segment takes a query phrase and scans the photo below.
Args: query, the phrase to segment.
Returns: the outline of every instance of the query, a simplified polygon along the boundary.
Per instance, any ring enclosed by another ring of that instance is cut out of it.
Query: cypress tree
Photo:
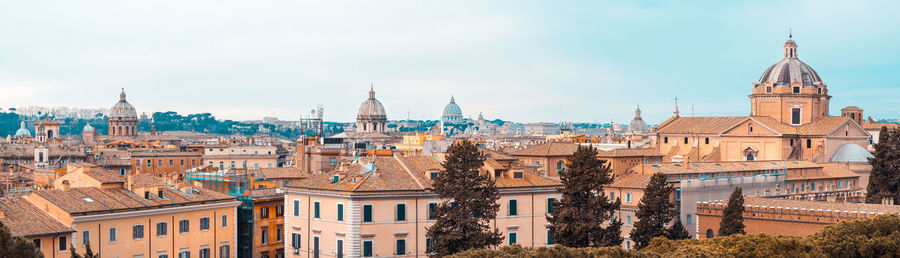
[[[20,237],[14,237],[6,226],[0,221],[0,257],[17,257],[32,258],[43,257],[43,255],[32,242]]]
[[[610,218],[613,211],[618,210],[620,201],[613,202],[607,197],[604,191],[604,186],[612,183],[613,179],[610,167],[597,158],[598,151],[591,147],[584,147],[580,146],[569,160],[569,165],[567,169],[559,173],[563,187],[559,189],[562,195],[560,200],[554,202],[554,211],[547,216],[553,236],[553,241],[557,244],[569,247],[595,247],[611,244],[603,240],[606,232],[616,230],[616,226],[605,228],[601,225]]]
[[[866,203],[879,203],[885,198],[889,198],[893,199],[895,204],[900,204],[900,173],[900,129],[889,129],[882,127],[879,138],[879,143],[875,144],[875,151],[874,158],[868,160],[872,167],[867,188]]]
[[[498,229],[491,229],[489,222],[495,218],[499,208],[499,194],[494,181],[487,175],[481,175],[480,170],[485,159],[485,154],[479,150],[475,143],[467,141],[460,141],[450,146],[447,151],[446,160],[442,165],[444,170],[433,182],[434,191],[439,195],[443,202],[438,205],[435,212],[437,219],[434,225],[427,228],[427,236],[432,239],[432,244],[428,252],[433,256],[440,257],[471,249],[485,248],[498,245],[504,240]]]
[[[723,212],[719,230],[719,236],[726,236],[736,234],[745,234],[742,214],[744,210],[743,203],[744,205],[744,198],[742,194],[742,190],[740,187],[736,187],[729,199],[726,207]]]
[[[661,173],[655,173],[651,178],[644,190],[644,194],[638,205],[638,209],[636,216],[638,220],[635,224],[630,236],[635,243],[635,248],[639,249],[647,246],[654,237],[664,236],[666,231],[665,226],[677,216],[677,212],[673,203],[669,199],[674,191],[674,187],[666,182],[668,177]]]
[[[621,230],[621,226],[623,225],[622,221],[618,218],[611,214],[612,218],[609,225],[604,229],[602,238],[601,239],[601,246],[620,246],[624,240],[622,236]]]
[[[672,240],[689,239],[690,237],[689,233],[686,230],[682,224],[682,223],[678,217],[676,217],[676,219],[672,226],[667,229],[665,235],[665,237]]]

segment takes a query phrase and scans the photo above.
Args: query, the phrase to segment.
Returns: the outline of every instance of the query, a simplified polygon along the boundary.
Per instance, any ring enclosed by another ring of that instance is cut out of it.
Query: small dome
[[[649,128],[646,123],[642,118],[641,115],[641,111],[638,105],[635,111],[635,116],[634,118],[629,125],[629,131],[634,132],[645,132],[649,131]]]
[[[92,127],[89,123],[85,125],[83,129],[83,132],[91,132],[95,131],[94,127]]]
[[[20,128],[16,131],[15,136],[19,137],[20,136],[25,136],[30,137],[31,135],[30,131],[25,127],[25,123],[23,120],[20,124]]]
[[[793,40],[789,39],[784,45],[783,59],[770,66],[762,75],[756,83],[757,87],[761,87],[769,81],[776,87],[781,88],[789,88],[792,82],[802,82],[802,87],[809,88],[814,88],[822,84],[822,80],[813,68],[798,59],[797,50],[797,45]]]
[[[839,147],[831,159],[832,162],[868,162],[868,158],[873,158],[875,157],[864,148],[856,144],[850,143],[845,143],[839,146]]]
[[[369,94],[369,98],[362,103],[358,111],[358,118],[386,118],[386,114],[383,106],[380,101],[375,98],[375,93],[373,88],[370,88]]]
[[[126,96],[123,89],[120,95],[120,101],[115,104],[110,110],[109,117],[112,118],[122,118],[137,119],[137,114],[135,108],[131,104],[126,101]]]

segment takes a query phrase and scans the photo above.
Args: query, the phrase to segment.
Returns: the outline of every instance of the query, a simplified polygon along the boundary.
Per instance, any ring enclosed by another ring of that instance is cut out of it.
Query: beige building
[[[265,146],[246,146],[210,147],[206,149],[202,157],[204,162],[211,167],[216,167],[220,169],[250,169],[271,168],[278,167],[278,161],[279,155],[275,146],[263,145]]]
[[[547,142],[511,152],[509,154],[517,158],[522,162],[526,164],[539,166],[541,170],[552,176],[558,176],[558,173],[566,168],[567,159],[573,156],[578,147],[579,144],[567,142]]]
[[[343,171],[318,175],[287,185],[285,200],[285,252],[288,257],[361,257],[392,256],[425,256],[429,240],[426,236],[427,228],[435,222],[429,211],[440,202],[437,195],[431,191],[431,180],[442,171],[439,159],[427,156],[365,158]],[[505,239],[502,245],[517,244],[530,247],[546,246],[553,243],[549,239],[545,216],[548,212],[548,202],[560,197],[556,189],[560,184],[557,178],[544,176],[521,166],[511,166],[506,169],[492,168],[489,164],[498,164],[488,160],[484,172],[494,177],[501,194],[498,216],[490,225],[502,232]]]

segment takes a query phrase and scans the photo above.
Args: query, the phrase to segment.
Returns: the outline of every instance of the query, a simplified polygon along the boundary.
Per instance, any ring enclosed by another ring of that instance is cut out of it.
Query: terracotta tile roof
[[[827,116],[817,120],[812,123],[801,126],[798,131],[800,135],[826,135],[832,132],[845,123],[851,120],[849,117]]]
[[[624,188],[643,189],[649,184],[652,174],[633,173],[629,173],[616,177],[610,187],[620,188]]]
[[[506,153],[500,151],[488,149],[486,148],[478,148],[484,152],[488,159],[501,160],[505,161],[510,160],[516,160],[517,158]]]
[[[735,126],[739,123],[745,121],[749,117],[744,116],[740,117],[679,117],[665,124],[658,125],[656,132],[665,134],[676,133],[705,134],[717,134],[722,133]]]
[[[524,149],[515,151],[509,154],[513,156],[569,156],[574,154],[578,147],[578,144],[574,143],[564,142],[550,142],[528,147]]]
[[[886,123],[875,123],[863,122],[862,127],[869,130],[874,129],[879,130],[883,127],[887,127],[889,129],[900,128],[900,124]]]
[[[274,188],[268,188],[266,189],[255,189],[251,190],[251,196],[254,200],[269,199],[282,199],[284,198],[284,194],[280,189]]]
[[[5,197],[0,199],[0,211],[2,211],[2,216],[0,216],[0,220],[10,231],[13,236],[36,236],[54,234],[58,234],[74,232],[73,229],[63,224],[39,209],[31,203],[22,197]]]
[[[87,168],[83,171],[84,175],[88,176],[102,183],[109,183],[124,182],[126,178],[117,173],[112,172],[112,171],[97,167],[91,167]]]
[[[658,157],[665,156],[655,148],[619,148],[606,151],[600,151],[597,157],[632,157],[655,156],[660,156]]]
[[[811,172],[802,173],[798,171],[796,174],[792,173],[788,173],[788,180],[816,179],[831,178],[858,178],[859,174],[855,173],[844,165],[833,163],[819,163],[815,164],[822,168],[821,173]]]
[[[142,157],[199,157],[204,154],[199,152],[179,151],[134,151],[130,153],[131,158]]]
[[[131,186],[135,188],[139,188],[154,187],[165,186],[167,185],[163,179],[159,177],[153,175],[145,174],[140,174],[138,175],[132,175],[132,181]]]
[[[812,168],[823,167],[823,164],[819,164],[808,161],[730,161],[728,162],[707,162],[671,163],[660,163],[644,165],[645,174],[661,173],[668,174],[681,174],[702,173],[725,172],[745,171],[768,170],[791,168]]]
[[[306,174],[302,173],[300,168],[292,167],[281,167],[277,168],[262,168],[253,171],[255,175],[256,179],[260,180],[281,179],[299,179],[308,177]]]
[[[871,212],[889,214],[900,214],[900,205],[888,205],[861,203],[837,202],[808,201],[802,200],[793,200],[752,197],[745,197],[744,206],[747,207],[771,207],[775,208],[779,207],[784,208],[792,208],[811,210],[833,211],[864,212],[868,213]],[[716,204],[727,205],[727,200],[719,200],[707,203]]]
[[[152,192],[149,199],[144,199],[142,193],[136,193],[120,188],[102,189],[95,187],[82,187],[65,190],[55,189],[34,191],[32,194],[44,199],[71,214],[100,213],[114,212],[118,210],[135,210],[148,209],[166,206],[184,205],[196,202],[214,202],[235,200],[235,197],[213,191],[203,190],[193,193],[184,193],[170,187],[159,188],[163,191],[164,198],[159,198],[156,192]]]

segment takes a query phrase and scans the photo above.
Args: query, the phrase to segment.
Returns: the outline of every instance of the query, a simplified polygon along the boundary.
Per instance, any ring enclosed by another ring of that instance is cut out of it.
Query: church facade
[[[796,43],[790,38],[783,46],[782,59],[768,68],[758,80],[754,82],[750,99],[750,116],[720,117],[682,117],[676,112],[673,117],[663,122],[651,134],[657,147],[665,156],[663,161],[688,161],[692,162],[713,161],[794,160],[807,160],[817,162],[830,162],[843,144],[854,144],[867,148],[871,135],[859,124],[861,113],[843,112],[841,116],[829,116],[830,96],[826,85],[810,66],[799,60]]]

